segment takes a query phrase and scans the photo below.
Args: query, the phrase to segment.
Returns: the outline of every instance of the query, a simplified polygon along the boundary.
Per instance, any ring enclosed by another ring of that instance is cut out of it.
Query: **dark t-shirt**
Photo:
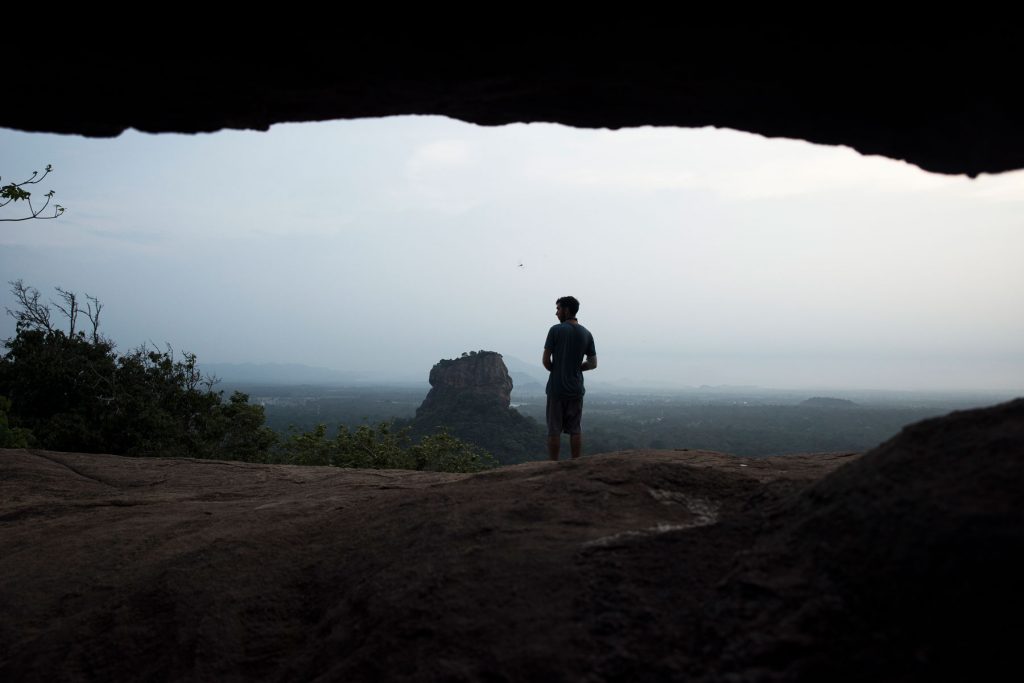
[[[548,333],[544,348],[552,352],[552,369],[547,383],[546,392],[548,396],[558,398],[582,398],[585,392],[581,367],[584,356],[596,357],[594,341],[590,332],[582,325],[566,322],[552,326]]]

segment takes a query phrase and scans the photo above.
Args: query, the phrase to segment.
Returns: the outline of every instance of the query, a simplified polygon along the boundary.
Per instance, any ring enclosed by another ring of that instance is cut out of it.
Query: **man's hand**
[[[581,371],[584,371],[596,369],[597,365],[597,356],[589,357],[581,364]]]

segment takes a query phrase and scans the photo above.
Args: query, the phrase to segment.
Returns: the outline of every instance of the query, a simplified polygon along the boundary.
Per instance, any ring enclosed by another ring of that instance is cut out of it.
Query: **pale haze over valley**
[[[52,188],[68,212],[58,220],[0,223],[0,269],[4,281],[21,279],[50,296],[55,286],[92,294],[105,304],[101,329],[125,351],[147,341],[195,352],[201,363],[300,363],[359,373],[368,380],[425,380],[433,362],[469,350],[490,349],[538,365],[557,296],[572,294],[581,300],[580,321],[594,333],[600,365],[590,381],[657,386],[756,385],[767,387],[1023,392],[1024,375],[1024,172],[971,178],[930,174],[905,163],[832,147],[716,129],[577,130],[547,123],[486,128],[438,117],[394,118],[275,126],[268,132],[224,132],[198,136],[129,134],[100,140],[0,130],[0,174],[5,185],[52,163],[55,171],[32,191],[37,198]],[[13,319],[3,318],[0,338],[14,335]],[[14,217],[21,210],[7,206],[0,217]],[[5,286],[0,306],[14,306]]]

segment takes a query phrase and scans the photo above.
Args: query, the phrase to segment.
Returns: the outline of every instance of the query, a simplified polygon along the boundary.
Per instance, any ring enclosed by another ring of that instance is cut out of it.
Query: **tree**
[[[7,312],[16,319],[16,336],[3,342],[7,351],[0,359],[0,394],[10,399],[9,428],[25,430],[44,448],[90,452],[109,452],[125,455],[207,457],[262,460],[277,437],[264,424],[263,407],[249,404],[247,395],[236,392],[226,404],[213,388],[216,379],[201,375],[194,354],[183,353],[180,360],[169,345],[164,351],[144,345],[128,353],[118,354],[113,343],[99,332],[100,301],[85,294],[85,308],[78,294],[57,287],[58,301],[43,303],[39,291],[18,280],[10,284],[18,307]],[[78,330],[79,317],[84,314],[92,330]],[[54,322],[54,309],[65,318],[66,326]]]
[[[18,305],[17,309],[7,309],[7,314],[15,318],[17,328],[51,332],[55,331],[51,322],[52,312],[49,305],[40,301],[41,295],[35,288],[27,286],[20,279],[9,283]],[[75,293],[56,286],[55,288],[64,304],[49,302],[68,318],[68,336],[75,336],[79,316],[84,312],[91,326],[91,338],[94,343],[99,340],[98,330],[102,305],[96,297],[85,294],[86,306],[83,312],[80,297]]]
[[[77,335],[68,337],[63,331],[48,331],[20,327],[15,337],[5,342],[7,352],[0,361],[0,393],[12,401],[9,416],[12,426],[31,430],[42,447],[56,450],[99,451],[118,452],[107,436],[110,432],[110,414],[122,406],[118,402],[116,357],[112,345],[104,340],[94,344]]]
[[[215,432],[219,437],[216,446],[216,454],[210,457],[251,461],[264,461],[270,450],[277,442],[277,436],[274,431],[265,425],[265,414],[262,406],[249,403],[247,394],[235,390],[227,403],[219,412],[219,422]]]
[[[52,165],[48,164],[41,176],[38,171],[33,171],[29,178],[19,183],[9,183],[0,187],[0,210],[13,202],[23,201],[27,204],[29,215],[16,218],[0,218],[0,221],[6,221],[10,222],[37,219],[42,220],[59,218],[65,211],[65,207],[55,203],[53,210],[53,215],[44,215],[56,192],[51,190],[44,195],[46,202],[38,209],[34,209],[31,198],[31,192],[25,189],[25,185],[36,185],[52,172]]]
[[[33,438],[29,430],[9,427],[7,413],[10,408],[10,401],[4,397],[0,395],[0,448],[26,448],[31,445]]]

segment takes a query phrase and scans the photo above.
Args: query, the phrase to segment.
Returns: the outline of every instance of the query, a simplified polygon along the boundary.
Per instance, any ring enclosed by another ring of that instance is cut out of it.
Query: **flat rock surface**
[[[629,451],[558,463],[534,462],[473,474],[356,470],[0,449],[0,678],[7,680],[637,680],[927,680],[958,667],[1001,665],[1000,640],[1021,635],[1021,609],[1005,630],[972,623],[972,636],[952,628],[960,619],[1010,617],[1022,602],[1016,583],[1024,569],[1021,493],[1024,489],[1024,400],[918,424],[868,454],[809,454],[756,459],[699,451]]]

